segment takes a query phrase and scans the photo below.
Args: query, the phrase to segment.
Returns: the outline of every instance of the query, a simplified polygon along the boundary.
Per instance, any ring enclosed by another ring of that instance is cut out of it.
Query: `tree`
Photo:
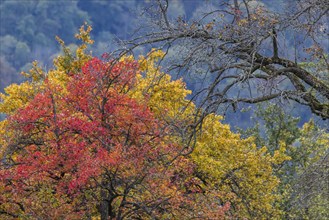
[[[147,105],[138,103],[127,95],[127,91],[133,85],[136,72],[136,63],[121,61],[113,65],[94,58],[86,63],[82,68],[82,72],[72,76],[64,89],[46,79],[43,90],[39,93],[24,107],[19,109],[8,119],[9,129],[15,138],[8,141],[1,177],[5,195],[3,199],[10,204],[11,212],[6,212],[14,217],[22,217],[30,215],[34,217],[67,218],[76,219],[97,214],[95,204],[99,204],[98,208],[102,219],[113,218],[119,219],[130,218],[153,218],[163,216],[181,216],[180,209],[188,209],[189,216],[193,211],[188,202],[194,204],[192,196],[184,196],[186,177],[190,177],[189,170],[190,162],[182,157],[177,158],[179,148],[175,143],[164,140],[168,133],[166,126],[152,114]],[[180,177],[174,178],[180,172]]]
[[[31,82],[10,86],[6,91],[8,95],[2,95],[1,111],[7,113],[9,117],[1,123],[1,180],[0,187],[2,191],[0,213],[7,218],[47,218],[56,219],[61,218],[76,219],[98,217],[102,219],[157,218],[176,218],[205,217],[222,218],[229,205],[210,202],[211,196],[216,198],[214,193],[207,196],[198,191],[193,175],[193,162],[180,155],[181,146],[170,138],[171,130],[167,123],[152,112],[145,97],[134,98],[132,89],[136,86],[138,69],[137,62],[125,57],[119,61],[113,60],[103,61],[97,58],[91,58],[83,52],[87,43],[91,41],[89,37],[90,27],[86,30],[82,27],[78,36],[84,43],[76,51],[75,57],[60,39],[65,53],[55,60],[55,69],[45,74],[37,66],[30,72]],[[171,85],[184,86],[180,81]],[[207,204],[206,208],[199,204]]]
[[[230,210],[234,218],[261,219],[265,218],[280,219],[282,213],[279,207],[277,207],[273,204],[282,200],[282,196],[277,190],[277,186],[279,185],[280,179],[273,174],[273,168],[290,159],[285,153],[285,148],[281,147],[275,151],[273,155],[269,153],[266,147],[257,148],[253,137],[242,139],[239,134],[235,134],[231,132],[229,126],[219,122],[220,117],[212,114],[205,118],[201,135],[197,140],[196,146],[191,156],[197,165],[198,175],[205,183],[210,185],[221,192],[219,197],[221,201],[229,201],[232,207]]]
[[[102,220],[111,217],[121,219],[135,216],[142,218],[163,215],[173,208],[171,196],[176,193],[174,182],[169,182],[175,168],[181,167],[178,158],[173,169],[164,169],[176,149],[173,144],[160,142],[167,133],[160,120],[155,119],[145,105],[139,104],[124,93],[132,85],[136,68],[133,63],[121,61],[112,67],[108,64],[104,63],[97,59],[93,59],[84,65],[80,74],[75,74],[67,85],[67,94],[63,96],[62,88],[52,84],[46,81],[44,90],[36,95],[25,108],[21,109],[9,119],[15,138],[7,150],[11,151],[12,162],[8,162],[7,166],[13,166],[10,171],[4,170],[2,177],[6,184],[10,184],[12,190],[18,190],[17,198],[12,198],[16,204],[22,203],[26,213],[36,213],[31,216],[58,218],[69,217],[74,218],[95,212],[93,204],[99,203],[99,208]],[[45,202],[33,204],[39,196],[51,198],[49,202]],[[51,214],[50,210],[57,207],[57,212]]]
[[[194,119],[203,112],[185,97],[190,93],[181,80],[172,81],[169,75],[162,72],[157,62],[163,57],[164,53],[158,50],[151,51],[149,55],[136,61],[131,56],[113,60],[108,54],[104,54],[103,59],[94,58],[84,52],[88,44],[92,43],[89,34],[92,28],[83,26],[77,36],[83,42],[74,53],[59,39],[65,53],[54,60],[55,68],[45,73],[35,64],[33,69],[26,76],[30,77],[30,81],[17,85],[11,85],[5,90],[7,94],[1,94],[0,111],[7,114],[8,118],[0,123],[0,150],[1,155],[0,184],[1,194],[0,214],[6,218],[24,218],[79,219],[83,218],[120,219],[152,219],[156,218],[173,219],[185,219],[198,218],[222,219],[226,216],[248,218],[272,216],[277,218],[281,212],[273,205],[279,197],[275,191],[279,180],[273,174],[271,167],[287,159],[282,148],[275,152],[273,156],[266,153],[266,148],[256,149],[253,139],[242,139],[219,121],[221,117],[214,115],[205,116],[203,123]]]
[[[142,94],[146,94],[148,98],[148,104],[154,113],[166,121],[169,127],[174,125],[175,133],[171,134],[170,138],[183,144],[182,154],[186,154],[195,163],[194,180],[198,184],[199,190],[216,197],[217,202],[222,205],[229,202],[231,208],[229,211],[231,217],[236,218],[266,218],[270,216],[273,218],[280,218],[282,213],[281,209],[274,205],[283,199],[277,190],[280,180],[273,173],[274,168],[283,164],[289,158],[285,153],[285,146],[278,147],[272,151],[268,152],[266,147],[258,148],[256,147],[254,138],[243,139],[237,134],[231,132],[229,126],[221,123],[222,117],[212,114],[204,117],[202,123],[195,119],[200,113],[193,103],[185,99],[190,92],[184,88],[184,84],[180,80],[174,81],[170,81],[170,77],[160,71],[160,67],[155,62],[161,60],[165,54],[161,51],[157,50],[153,50],[145,57],[141,57],[139,61],[141,70],[146,71],[145,77],[140,77],[136,91],[134,91],[133,96],[138,98]],[[195,143],[192,143],[190,134],[195,135]],[[196,131],[190,128],[199,127],[202,125],[200,130]]]
[[[207,112],[215,112],[221,106],[232,107],[234,111],[240,103],[257,103],[279,98],[283,100],[290,100],[308,106],[313,113],[325,119],[329,118],[329,108],[328,65],[326,43],[328,4],[323,0],[291,1],[286,4],[286,8],[269,9],[262,1],[251,1],[247,0],[239,1],[222,1],[218,4],[210,0],[209,6],[200,16],[189,20],[179,17],[172,21],[168,15],[169,0],[160,0],[153,3],[148,12],[149,29],[139,37],[127,42],[129,50],[123,53],[130,52],[138,46],[153,44],[166,50],[169,55],[175,53],[172,57],[168,56],[169,70],[181,73],[192,72],[200,72],[207,80],[210,73],[209,84],[201,88],[197,94],[201,95],[200,105],[204,107]],[[325,64],[324,76],[311,72],[301,64],[306,61],[317,63],[321,62]],[[285,42],[295,40],[294,48],[285,48]],[[290,51],[294,51],[294,55],[290,55]]]
[[[328,215],[327,209],[328,205],[327,195],[329,191],[327,186],[328,170],[328,145],[329,137],[327,132],[316,125],[313,120],[305,123],[301,129],[297,125],[301,119],[291,116],[278,106],[273,104],[269,105],[263,105],[258,108],[255,115],[258,122],[256,126],[243,133],[249,136],[254,136],[257,140],[256,142],[258,146],[266,145],[273,156],[275,150],[283,146],[286,148],[285,154],[290,157],[290,160],[285,161],[277,166],[273,166],[275,175],[280,179],[280,183],[277,188],[282,197],[277,202],[284,214],[284,219],[325,219]]]
[[[292,191],[290,199],[291,201],[291,209],[288,216],[293,219],[298,219],[302,218],[307,219],[325,219],[329,217],[328,209],[329,207],[329,201],[328,197],[329,193],[328,180],[329,174],[328,170],[329,164],[328,156],[329,134],[315,125],[313,121],[305,124],[301,130],[301,135],[297,141],[299,143],[298,150],[302,151],[300,158],[301,158],[298,162],[297,174],[297,178],[292,183]]]

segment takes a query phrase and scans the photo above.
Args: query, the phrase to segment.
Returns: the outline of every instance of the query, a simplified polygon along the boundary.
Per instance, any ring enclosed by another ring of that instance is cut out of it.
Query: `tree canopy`
[[[198,112],[194,104],[187,100],[186,96],[189,92],[181,80],[171,81],[170,77],[161,71],[156,63],[165,54],[152,51],[148,57],[141,57],[136,61],[131,57],[124,57],[119,60],[114,60],[105,53],[102,59],[90,57],[84,50],[92,41],[89,37],[90,27],[82,29],[77,37],[83,41],[74,54],[63,44],[65,54],[54,60],[55,68],[45,72],[36,65],[26,76],[32,79],[22,84],[8,87],[5,94],[1,95],[4,101],[0,104],[0,110],[8,115],[7,119],[1,122],[1,180],[0,187],[2,188],[0,214],[7,218],[65,218],[76,219],[98,217],[102,219],[157,218],[173,219],[208,218],[222,218],[229,216],[252,218],[279,217],[282,212],[274,205],[280,196],[275,192],[280,180],[274,175],[272,167],[288,159],[283,148],[270,155],[265,148],[257,149],[252,138],[244,139],[230,131],[229,127],[221,124],[219,116],[210,115],[205,118],[203,133],[190,129]],[[191,133],[197,138],[192,152],[189,145],[185,143],[191,139],[183,137]]]
[[[287,1],[279,8],[264,1],[242,0],[204,1],[201,7],[181,1],[156,0],[141,3],[137,1],[125,2],[82,1],[68,2],[66,9],[61,1],[54,3],[40,0],[19,5],[13,1],[0,1],[1,20],[9,18],[7,24],[0,28],[1,72],[16,74],[18,69],[31,69],[22,73],[25,80],[21,84],[11,83],[9,77],[0,82],[9,84],[0,95],[0,152],[0,218],[7,219],[195,219],[329,219],[328,159],[329,131],[317,120],[293,116],[289,110],[290,105],[305,106],[314,114],[314,118],[326,121],[329,117],[328,29],[328,5],[322,0]],[[241,120],[236,128],[224,123],[225,115],[228,111],[236,112],[250,105],[251,123],[245,129]],[[29,63],[29,55],[34,53],[41,42],[44,48],[60,48],[61,53],[42,53],[53,64],[47,67],[43,60]],[[129,13],[117,15],[108,29],[102,28],[117,11],[136,11],[143,8],[139,24]],[[95,28],[93,36],[91,26],[85,21],[72,41],[77,23],[90,19]],[[127,32],[140,25],[128,40]],[[18,11],[20,20],[11,16],[11,11]],[[48,35],[55,35],[62,31],[63,38],[57,36],[50,40]],[[184,7],[190,8],[193,13],[184,13]],[[59,10],[63,10],[63,16],[55,16]],[[109,33],[121,32],[115,37]],[[14,30],[9,28],[16,23]]]

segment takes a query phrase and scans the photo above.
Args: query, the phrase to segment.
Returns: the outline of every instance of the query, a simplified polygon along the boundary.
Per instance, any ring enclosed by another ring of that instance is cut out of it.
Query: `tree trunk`
[[[109,202],[107,198],[107,192],[103,189],[101,192],[101,199],[102,199],[99,207],[99,211],[101,215],[101,220],[108,220],[109,214]]]

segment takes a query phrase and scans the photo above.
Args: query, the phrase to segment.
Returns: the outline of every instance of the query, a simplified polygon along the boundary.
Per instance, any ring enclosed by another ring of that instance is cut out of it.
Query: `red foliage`
[[[50,81],[45,82],[45,90],[39,94],[24,108],[19,111],[8,120],[18,134],[14,151],[16,155],[13,165],[0,171],[0,175],[8,185],[7,193],[19,195],[9,200],[24,205],[26,214],[36,217],[43,217],[41,209],[50,211],[49,218],[60,218],[70,216],[70,219],[78,219],[84,215],[92,215],[95,211],[95,203],[100,203],[99,212],[105,212],[101,208],[102,203],[106,203],[108,209],[105,214],[118,218],[122,215],[147,217],[154,216],[160,216],[165,213],[174,213],[183,206],[187,207],[186,197],[183,192],[187,185],[192,188],[193,182],[184,183],[187,176],[191,175],[192,171],[190,162],[182,157],[172,161],[178,153],[179,147],[167,140],[168,131],[162,122],[156,118],[145,104],[140,104],[127,95],[127,91],[134,86],[137,67],[136,62],[104,62],[95,58],[83,65],[81,73],[72,75],[67,85],[67,91],[64,92],[53,86]],[[180,178],[173,178],[180,170],[184,170]],[[50,197],[54,200],[44,202],[41,197]],[[194,187],[193,193],[201,193],[201,190]],[[51,190],[42,194],[41,189]]]

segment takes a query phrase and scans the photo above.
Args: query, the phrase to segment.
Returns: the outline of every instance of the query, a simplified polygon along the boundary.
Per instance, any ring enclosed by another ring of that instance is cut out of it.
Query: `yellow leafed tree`
[[[228,125],[222,124],[220,121],[223,117],[212,114],[206,117],[203,123],[202,130],[197,136],[195,148],[189,158],[196,164],[196,173],[195,177],[200,187],[204,193],[215,197],[223,206],[226,202],[230,202],[232,215],[237,218],[258,219],[279,219],[282,212],[275,206],[275,202],[280,199],[280,195],[276,191],[278,185],[280,180],[274,175],[272,167],[285,161],[290,159],[285,153],[284,142],[280,149],[274,152],[272,157],[265,147],[257,149],[253,138],[243,139],[239,135],[232,132]],[[186,96],[191,93],[185,86],[181,80],[172,81],[169,75],[162,72],[156,62],[163,57],[163,52],[152,50],[147,57],[140,57],[139,61],[141,70],[145,76],[140,75],[136,89],[133,94],[136,97],[149,96],[149,106],[159,117],[163,117],[169,121],[183,121],[188,124],[192,122],[197,113],[194,104],[187,100]],[[182,140],[178,138],[176,141]]]

